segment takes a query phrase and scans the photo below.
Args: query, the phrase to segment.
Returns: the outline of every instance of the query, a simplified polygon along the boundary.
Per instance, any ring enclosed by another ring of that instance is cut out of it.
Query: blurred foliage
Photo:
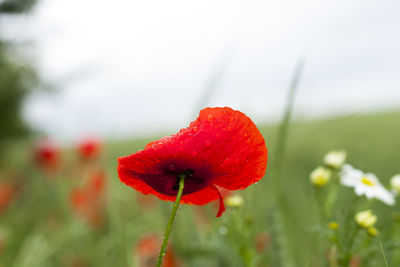
[[[37,2],[37,0],[3,0],[5,1],[0,1],[0,13],[15,14],[27,12],[29,12]]]
[[[33,69],[28,66],[20,65],[9,58],[10,53],[6,53],[9,51],[6,44],[0,42],[0,70],[1,68],[0,77],[0,124],[2,129],[0,133],[0,142],[8,141],[9,139],[21,136],[27,133],[28,129],[21,116],[21,109],[24,98],[31,89],[32,87],[36,86],[38,79],[36,74]]]
[[[24,60],[18,50],[18,48],[15,43],[5,41],[0,39],[0,123],[1,127],[0,136],[0,157],[1,157],[6,145],[12,140],[26,136],[30,132],[22,116],[21,111],[24,99],[32,89],[38,88],[39,78],[34,68]],[[36,1],[28,0],[8,0],[0,2],[0,16],[11,15],[17,15],[31,10]],[[4,20],[4,23],[8,22]]]

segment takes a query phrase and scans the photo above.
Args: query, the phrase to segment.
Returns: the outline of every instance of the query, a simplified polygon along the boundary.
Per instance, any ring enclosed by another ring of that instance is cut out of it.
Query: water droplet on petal
[[[211,142],[208,140],[206,141],[205,142],[205,147],[207,147],[207,148],[211,146]]]
[[[197,132],[198,131],[198,127],[197,126],[193,126],[193,128],[192,128],[194,132]]]
[[[212,114],[209,114],[207,118],[209,120],[207,121],[212,121],[214,118]]]
[[[251,139],[249,138],[248,138],[246,139],[246,143],[249,143],[247,144],[251,143]]]
[[[176,166],[174,164],[170,164],[169,169],[171,171],[175,171],[176,170]]]

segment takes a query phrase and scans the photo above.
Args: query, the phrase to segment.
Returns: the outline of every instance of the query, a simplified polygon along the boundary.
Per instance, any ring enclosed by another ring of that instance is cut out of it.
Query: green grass
[[[67,194],[80,180],[79,174],[73,170],[79,165],[73,150],[68,150],[64,158],[70,164],[58,178],[46,179],[29,162],[29,150],[25,143],[13,148],[3,163],[2,180],[11,170],[22,174],[26,180],[25,185],[17,200],[0,217],[0,228],[7,232],[6,246],[0,251],[0,266],[41,266],[71,266],[72,261],[79,258],[89,266],[136,266],[132,254],[138,239],[146,233],[162,233],[173,202],[164,202],[157,200],[154,208],[144,208],[137,205],[137,192],[121,183],[116,175],[117,157],[131,154],[144,147],[146,143],[163,136],[159,135],[153,138],[139,139],[106,144],[102,161],[94,165],[106,168],[108,181],[107,204],[107,225],[101,229],[92,229],[70,211]],[[289,255],[298,266],[324,266],[326,240],[314,231],[318,219],[317,206],[309,180],[309,173],[322,163],[322,158],[329,150],[344,149],[348,152],[348,162],[357,168],[375,173],[385,185],[393,175],[400,172],[400,111],[380,114],[357,115],[314,121],[299,121],[290,125],[280,186],[285,204],[280,206],[288,227],[283,228],[288,239]],[[266,176],[258,183],[241,192],[245,199],[244,208],[237,210],[229,210],[220,218],[215,218],[216,211],[213,204],[202,207],[182,205],[178,213],[171,239],[176,253],[185,266],[253,266],[257,262],[262,266],[285,266],[285,259],[281,259],[273,249],[276,236],[272,236],[272,243],[264,253],[256,253],[253,240],[258,232],[273,232],[278,225],[272,223],[273,209],[278,206],[268,196],[273,195],[274,169],[277,163],[273,156],[277,138],[277,126],[260,126],[269,150],[269,158]],[[395,226],[392,222],[392,209],[380,203],[375,202],[370,205],[379,216],[377,227],[380,232],[379,238],[389,240]],[[384,266],[383,248],[390,267],[396,258],[389,250],[399,244],[384,243],[382,250],[377,239],[369,246],[376,249],[371,251],[368,266]],[[337,213],[345,215],[352,200],[352,190],[345,188],[337,208]],[[221,234],[223,226],[228,230],[227,234]]]

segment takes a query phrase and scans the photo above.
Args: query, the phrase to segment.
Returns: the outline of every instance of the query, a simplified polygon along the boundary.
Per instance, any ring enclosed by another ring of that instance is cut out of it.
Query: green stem
[[[348,266],[349,263],[352,257],[352,250],[354,242],[358,233],[360,229],[360,226],[357,225],[350,237],[349,243],[347,247],[346,253],[343,264],[345,264],[342,266]]]
[[[178,177],[180,177],[179,186],[179,188],[174,205],[169,218],[168,221],[164,236],[162,245],[161,247],[159,256],[157,262],[156,267],[160,267],[162,263],[163,257],[165,256],[167,249],[167,245],[169,237],[175,217],[177,211],[179,207],[180,201],[183,193],[184,185],[184,180],[186,176],[185,174],[182,174]]]

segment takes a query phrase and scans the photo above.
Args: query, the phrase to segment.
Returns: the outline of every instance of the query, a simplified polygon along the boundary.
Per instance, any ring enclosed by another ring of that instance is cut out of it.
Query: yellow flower
[[[329,228],[332,230],[336,230],[340,227],[339,226],[337,222],[330,222],[329,224]]]
[[[343,150],[339,150],[341,151],[332,151],[325,155],[324,158],[324,163],[328,166],[333,168],[340,169],[343,165],[345,163],[346,157],[346,152]]]
[[[327,169],[322,167],[319,167],[310,173],[310,179],[311,183],[317,186],[324,186],[330,179],[331,175],[331,171]]]
[[[373,214],[371,210],[367,210],[365,211],[359,212],[355,215],[355,219],[358,225],[366,229],[373,227],[377,221],[377,216]]]
[[[379,232],[375,227],[369,227],[367,230],[368,234],[370,234],[372,236],[376,236],[380,233]]]
[[[237,208],[243,206],[243,203],[244,201],[242,196],[238,194],[237,194],[230,196],[226,197],[224,202],[228,207]]]

